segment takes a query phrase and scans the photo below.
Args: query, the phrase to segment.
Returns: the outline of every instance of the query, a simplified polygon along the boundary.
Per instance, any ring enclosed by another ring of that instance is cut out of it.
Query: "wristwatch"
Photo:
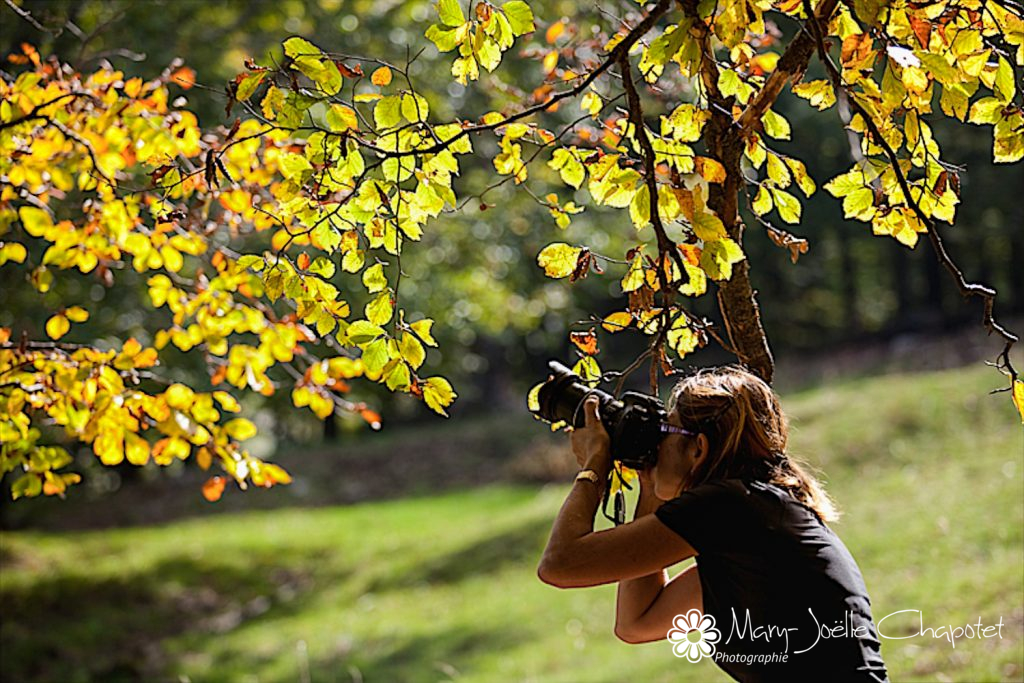
[[[600,487],[602,483],[599,476],[595,470],[591,469],[582,469],[576,476],[574,481],[587,480],[592,482]]]

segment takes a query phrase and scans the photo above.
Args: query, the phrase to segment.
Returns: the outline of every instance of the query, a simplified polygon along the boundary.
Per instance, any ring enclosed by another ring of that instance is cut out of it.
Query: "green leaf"
[[[762,120],[765,133],[774,139],[787,140],[791,139],[791,128],[789,123],[784,117],[768,108],[764,113]]]
[[[493,71],[501,62],[501,50],[497,43],[489,37],[485,37],[480,42],[478,47],[474,53],[480,64],[489,72]]]
[[[349,325],[347,331],[348,340],[353,344],[362,345],[372,341],[384,334],[383,328],[366,320],[356,320]]]
[[[308,268],[309,272],[316,274],[326,279],[329,279],[334,276],[336,269],[335,264],[329,259],[324,256],[317,256]]]
[[[237,261],[237,266],[241,269],[245,269],[250,268],[257,272],[261,271],[264,267],[265,263],[263,257],[255,255],[242,255]]]
[[[403,93],[401,97],[401,104],[400,108],[401,114],[407,121],[414,123],[427,120],[429,113],[429,106],[426,99],[421,95],[414,93]]]
[[[40,477],[34,473],[28,473],[23,475],[13,482],[11,486],[11,492],[12,498],[16,500],[21,497],[34,497],[39,495],[42,491],[42,482]]]
[[[792,224],[799,224],[802,211],[802,207],[798,199],[793,195],[783,190],[773,190],[772,193],[776,207],[781,218],[786,222]]]
[[[649,189],[647,185],[643,185],[635,194],[630,204],[629,211],[631,219],[635,227],[638,231],[645,227],[651,222],[651,206]]]
[[[968,117],[968,122],[975,124],[995,124],[1002,118],[1001,113],[1005,107],[1004,103],[994,97],[987,97],[978,100],[971,105]]]
[[[714,280],[727,280],[731,278],[732,272],[732,265],[743,260],[745,256],[737,243],[728,238],[717,240],[705,243],[701,256],[700,264],[704,271]]]
[[[363,273],[362,280],[369,293],[373,294],[384,290],[388,285],[387,280],[384,274],[383,264],[378,263],[369,268]]]
[[[1000,98],[1004,102],[1009,103],[1013,98],[1016,92],[1016,85],[1014,81],[1014,72],[1012,66],[1004,57],[1000,57],[998,66],[995,77],[993,90]]]
[[[247,101],[255,92],[269,72],[265,71],[256,71],[245,75],[238,84],[235,95],[237,101],[242,102]]]
[[[383,291],[374,299],[365,306],[365,313],[367,320],[374,324],[382,325],[390,321],[393,316],[393,305],[391,299],[391,293],[388,291]]]
[[[691,104],[683,104],[675,108],[670,116],[662,120],[662,134],[671,134],[674,139],[681,142],[694,142],[700,140],[702,128],[711,116],[711,112]]]
[[[473,56],[467,56],[456,59],[453,64],[451,70],[452,74],[460,84],[466,85],[468,81],[478,80],[479,72],[476,60]]]
[[[441,22],[448,26],[455,27],[461,26],[462,24],[466,23],[466,19],[458,0],[439,0],[438,5],[438,11]]]
[[[359,249],[354,249],[345,253],[342,260],[342,269],[346,272],[354,273],[359,271],[363,267],[365,259],[365,254],[363,250]]]
[[[342,84],[342,76],[336,64],[331,59],[303,56],[293,58],[293,65],[301,72],[311,80],[327,95],[335,95],[340,91]]]
[[[689,320],[685,314],[680,314],[673,322],[667,333],[666,337],[669,347],[673,349],[681,358],[694,351],[699,345],[700,337],[689,325]]]
[[[760,215],[764,215],[771,211],[773,207],[773,202],[771,194],[765,186],[760,186],[751,206],[755,214]]]
[[[304,155],[288,153],[282,156],[279,161],[279,165],[281,172],[284,177],[289,179],[296,178],[301,182],[305,173],[312,173],[313,168],[309,161]]]
[[[388,349],[387,340],[383,339],[378,339],[371,342],[364,347],[361,358],[368,374],[377,375],[383,369],[390,359]]]
[[[576,267],[581,249],[564,243],[552,243],[545,247],[539,254],[537,259],[538,265],[544,269],[547,276],[555,279],[566,277],[573,273]]]
[[[845,195],[843,203],[844,213],[844,217],[849,218],[855,218],[867,220],[875,213],[874,206],[874,191],[870,188],[862,188]]]
[[[439,52],[447,52],[456,48],[460,42],[461,34],[466,33],[459,28],[444,29],[440,24],[434,24],[429,27],[425,33],[425,37],[433,42],[436,46]]]
[[[695,235],[701,240],[705,242],[710,242],[728,237],[723,223],[720,218],[709,210],[704,210],[695,212],[692,224],[692,228]]]
[[[414,335],[404,331],[399,339],[399,350],[402,357],[414,368],[420,368],[426,357],[426,352],[423,346],[420,342]]]
[[[411,384],[411,378],[409,369],[407,365],[399,360],[392,360],[385,369],[384,376],[386,386],[393,391],[399,390],[403,391],[409,388]]]
[[[501,9],[505,14],[513,31],[514,35],[518,36],[535,30],[533,13],[528,5],[520,0],[512,0],[503,5]]]
[[[397,125],[401,120],[402,115],[401,112],[402,99],[398,96],[388,96],[378,101],[374,109],[374,120],[377,127],[381,129],[388,129]]]
[[[302,56],[320,56],[323,54],[321,49],[309,41],[303,38],[295,36],[284,41],[283,46],[285,54],[292,59]]]

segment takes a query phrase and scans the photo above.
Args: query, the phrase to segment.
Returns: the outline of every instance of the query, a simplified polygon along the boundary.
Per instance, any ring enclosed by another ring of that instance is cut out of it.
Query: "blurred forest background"
[[[402,264],[412,277],[402,285],[405,306],[438,319],[429,361],[460,392],[448,424],[413,400],[358,382],[353,393],[384,415],[384,430],[373,434],[360,419],[318,420],[281,397],[246,397],[245,410],[261,429],[252,449],[287,466],[296,483],[269,491],[231,492],[213,507],[198,495],[203,475],[186,465],[102,468],[88,451],[78,457],[85,482],[65,500],[0,502],[0,521],[7,530],[0,555],[4,680],[127,680],[171,674],[205,680],[575,680],[578,649],[588,650],[588,680],[623,680],[634,652],[644,651],[645,680],[675,680],[683,665],[661,650],[628,648],[610,638],[611,593],[551,594],[535,580],[532,570],[563,488],[541,487],[572,472],[563,443],[525,413],[525,391],[542,378],[549,358],[571,359],[568,332],[617,307],[618,278],[593,275],[573,285],[545,278],[534,255],[555,239],[611,250],[634,233],[624,213],[587,208],[563,235],[532,197],[505,184],[486,198],[501,207],[437,219]],[[978,367],[1002,348],[981,330],[979,304],[963,301],[924,241],[914,251],[842,218],[841,204],[821,189],[806,203],[799,233],[811,246],[795,265],[751,219],[744,246],[780,372],[777,384],[796,407],[799,447],[826,474],[850,515],[850,545],[890,612],[954,585],[983,598],[991,620],[1002,610],[1015,640],[955,650],[923,642],[888,651],[907,678],[953,680],[948,671],[1010,681],[1024,677],[1022,550],[1024,453],[1009,398],[984,395],[1003,384],[998,373]],[[7,54],[27,42],[84,70],[106,60],[131,75],[154,76],[179,57],[196,72],[197,86],[184,93],[204,128],[227,124],[224,89],[250,56],[262,64],[281,59],[280,40],[300,34],[328,50],[401,62],[418,54],[410,72],[440,118],[474,118],[523,98],[514,84],[540,84],[544,74],[537,59],[514,58],[470,89],[451,82],[448,63],[422,35],[434,12],[429,2],[409,0],[7,0],[0,7],[0,48]],[[941,120],[933,128],[946,158],[961,166],[962,205],[944,240],[968,279],[980,279],[998,288],[997,315],[1019,334],[1024,318],[1024,165],[993,165],[990,130]],[[146,345],[166,312],[148,306],[144,276],[124,271],[111,291],[87,277],[66,277],[49,296],[89,303],[93,316],[75,329],[91,338],[135,336]],[[805,161],[818,186],[851,165],[850,145],[835,109],[820,114],[786,93],[775,108],[793,123],[794,139],[779,148]],[[47,313],[38,306],[38,292],[0,270],[0,324],[40,339]],[[591,21],[606,24],[636,5],[625,1],[597,4],[582,17],[578,2],[533,0],[539,30],[565,16],[587,31]],[[637,338],[619,334],[601,350],[605,369],[625,366],[641,349]],[[169,347],[160,356],[194,387],[207,383],[205,366]],[[254,508],[318,506],[412,496],[408,501],[308,512],[244,513]],[[222,527],[180,521],[159,530],[109,530],[209,513],[226,513]],[[914,549],[944,566],[965,555],[960,544],[979,549],[975,560],[947,574],[920,567]],[[970,363],[976,369],[901,379],[859,380],[862,375],[958,367]],[[481,189],[494,178],[488,165],[468,163],[461,182]],[[699,365],[731,360],[710,346],[690,358]],[[952,500],[940,523],[917,507]],[[971,485],[986,496],[994,517],[972,507]],[[953,614],[971,618],[974,603],[961,596]],[[337,539],[303,546],[295,539],[327,533]],[[502,600],[481,576],[509,582]],[[703,298],[695,311],[715,321],[711,297]],[[554,629],[556,645],[537,646],[545,628]],[[400,613],[418,600],[424,604],[403,624]],[[980,424],[988,429],[981,444],[968,438]],[[61,535],[77,529],[107,529],[92,535]],[[84,561],[94,568],[89,578],[76,569]],[[322,599],[343,607],[329,615]],[[480,522],[493,516],[498,532]]]

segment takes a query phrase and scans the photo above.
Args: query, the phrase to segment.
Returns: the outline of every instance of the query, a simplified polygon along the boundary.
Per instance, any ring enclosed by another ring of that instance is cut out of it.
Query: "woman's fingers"
[[[584,404],[585,424],[588,426],[599,424],[600,421],[598,411],[599,405],[599,401],[598,397],[592,395],[585,400]]]

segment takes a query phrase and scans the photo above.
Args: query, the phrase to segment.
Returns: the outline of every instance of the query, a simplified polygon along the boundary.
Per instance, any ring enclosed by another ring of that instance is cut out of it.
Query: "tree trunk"
[[[733,266],[732,278],[719,284],[718,301],[730,343],[740,362],[767,382],[771,383],[774,371],[774,360],[761,322],[759,309],[749,276],[749,262],[745,260]],[[708,204],[723,222],[730,237],[742,247],[744,226],[739,216],[738,199],[744,181],[740,167],[744,143],[731,130],[732,118],[716,111],[708,125],[707,138],[710,155],[718,159],[726,168],[726,179],[723,184],[710,184]]]

